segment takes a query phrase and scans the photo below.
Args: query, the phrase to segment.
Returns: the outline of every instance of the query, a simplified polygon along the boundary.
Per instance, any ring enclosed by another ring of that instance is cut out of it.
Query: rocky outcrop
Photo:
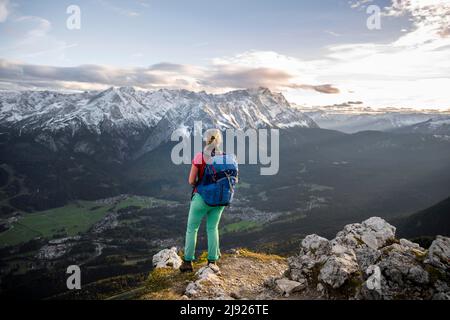
[[[417,244],[405,239],[395,239],[395,233],[396,229],[381,218],[373,217],[361,223],[347,225],[334,239],[328,240],[316,235],[307,236],[302,242],[299,254],[288,259],[289,263],[289,268],[286,279],[307,284],[309,290],[316,290],[322,297],[330,299],[450,299],[449,285],[450,277],[449,263],[450,255],[450,238],[437,237],[428,250],[422,248]]]
[[[450,259],[450,238],[443,237],[439,235],[429,248],[426,262],[438,268],[448,268]]]
[[[152,263],[155,269],[156,268],[168,268],[179,269],[182,263],[182,259],[180,257],[177,252],[177,248],[174,247],[170,249],[165,249],[159,252],[155,255],[153,256]]]
[[[302,283],[297,282],[285,279],[278,279],[287,269],[287,264],[285,259],[277,256],[253,253],[246,250],[233,250],[222,257],[219,263],[220,267],[213,265],[201,267],[197,272],[195,276],[195,280],[188,284],[184,293],[186,298],[198,300],[210,299],[219,300],[248,299],[255,300],[274,299],[280,295],[287,296],[292,293],[300,291],[304,288]],[[273,283],[269,287],[268,284],[272,279]]]
[[[331,240],[315,235],[309,235],[303,239],[298,255],[287,258],[242,250],[231,250],[219,261],[220,270],[217,266],[208,266],[194,265],[199,267],[193,281],[190,277],[187,286],[182,288],[181,299],[249,299],[256,300],[279,299],[353,299],[365,300],[424,299],[450,300],[450,239],[439,235],[427,250],[406,239],[399,239],[395,237],[396,228],[380,218],[374,217],[360,223],[347,225]],[[164,250],[154,256],[154,264],[158,267],[179,267],[181,260],[176,253],[176,249]]]
[[[196,273],[197,280],[190,283],[187,285],[185,294],[188,298],[195,299],[212,297],[216,300],[229,300],[233,298],[225,292],[223,285],[223,279],[220,277],[221,273],[219,267],[211,265],[200,268]]]
[[[321,282],[327,284],[333,288],[339,288],[354,275],[358,272],[358,266],[355,253],[351,249],[338,245],[332,247],[331,255],[327,259],[320,271],[318,278]]]

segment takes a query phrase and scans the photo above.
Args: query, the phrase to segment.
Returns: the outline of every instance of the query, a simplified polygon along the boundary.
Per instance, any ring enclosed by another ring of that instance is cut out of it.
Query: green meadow
[[[16,245],[33,239],[39,237],[50,239],[56,236],[73,236],[88,231],[90,227],[99,221],[109,212],[133,206],[141,208],[151,207],[163,204],[164,201],[152,198],[130,197],[115,204],[100,204],[93,201],[79,201],[57,208],[39,212],[26,214],[19,221],[14,223],[12,228],[0,234],[0,247],[10,245]]]
[[[94,224],[103,218],[110,208],[107,206],[99,206],[94,202],[84,201],[80,201],[62,207],[34,213],[27,214],[17,222],[13,224],[12,228],[0,234],[0,246],[10,245],[14,245],[31,240],[36,237],[51,238],[55,235],[73,236],[86,231]]]

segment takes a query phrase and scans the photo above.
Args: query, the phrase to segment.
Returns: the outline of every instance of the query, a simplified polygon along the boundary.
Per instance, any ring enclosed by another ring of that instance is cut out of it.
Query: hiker
[[[205,132],[204,140],[206,145],[203,151],[195,155],[192,164],[189,176],[189,184],[193,186],[193,190],[188,219],[183,263],[179,270],[183,272],[192,272],[193,268],[192,263],[195,259],[195,253],[198,230],[202,220],[206,215],[206,223],[208,243],[208,266],[215,265],[220,256],[219,239],[219,232],[218,228],[221,216],[225,207],[231,203],[234,193],[234,187],[237,182],[238,176],[238,166],[234,155],[227,155],[221,150],[222,140],[222,134],[220,130],[216,129],[210,129]]]

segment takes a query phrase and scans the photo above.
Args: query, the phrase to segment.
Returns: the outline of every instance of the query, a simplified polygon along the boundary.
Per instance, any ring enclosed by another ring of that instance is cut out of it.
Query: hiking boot
[[[184,261],[183,259],[183,262],[181,266],[180,265],[180,270],[182,273],[193,272],[193,268],[192,263],[191,261]]]
[[[208,260],[208,264],[207,265],[209,266],[214,265],[212,266],[217,266],[216,261],[212,261]]]

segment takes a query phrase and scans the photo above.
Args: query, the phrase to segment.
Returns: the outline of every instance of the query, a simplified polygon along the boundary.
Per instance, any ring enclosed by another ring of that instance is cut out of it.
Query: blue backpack
[[[211,158],[211,163],[206,163],[202,179],[197,186],[197,192],[199,193],[206,204],[213,207],[222,206],[227,206],[232,202],[238,175],[238,164],[234,155],[220,154],[222,155],[216,155]]]

